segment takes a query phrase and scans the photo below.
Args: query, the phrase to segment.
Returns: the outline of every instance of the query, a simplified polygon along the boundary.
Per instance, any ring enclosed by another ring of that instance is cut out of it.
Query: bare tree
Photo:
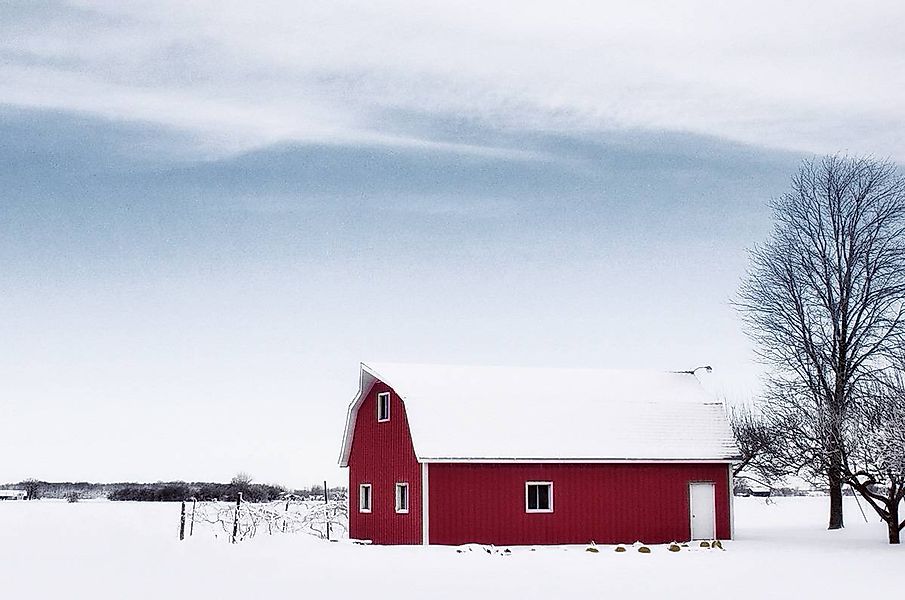
[[[767,379],[764,395],[764,414],[774,435],[774,442],[769,449],[769,456],[765,459],[778,476],[795,475],[800,476],[816,485],[826,485],[828,464],[825,456],[826,440],[825,428],[822,419],[823,406],[813,401],[814,397],[809,387],[793,380],[774,376]]]
[[[887,525],[889,544],[899,544],[901,531],[905,526],[905,520],[899,512],[900,505],[905,497],[905,378],[902,371],[895,371],[891,374],[886,373],[877,381],[864,387],[857,411],[852,420],[844,465],[844,474],[847,481],[867,502]]]
[[[760,411],[748,404],[742,404],[729,407],[729,419],[736,443],[741,455],[741,459],[735,466],[733,472],[734,476],[747,478],[769,487],[773,487],[770,482],[776,477],[784,474],[781,470],[777,470],[771,456],[775,451],[774,447],[777,442],[777,436],[772,425],[763,415]]]
[[[253,487],[253,479],[251,475],[246,472],[239,472],[231,480],[230,485],[233,489],[233,496],[237,495],[241,493],[244,497],[245,500],[254,500],[250,497]]]
[[[792,180],[791,190],[772,204],[775,226],[769,242],[750,251],[751,265],[737,301],[760,356],[773,367],[767,410],[772,411],[771,422],[784,427],[784,441],[793,452],[787,458],[825,477],[830,491],[829,529],[843,527],[842,493],[844,457],[844,428],[857,400],[854,387],[881,367],[885,357],[902,335],[905,288],[905,184],[892,163],[863,158],[833,156],[804,163]]]
[[[41,498],[43,494],[44,482],[31,478],[30,478],[20,482],[19,486],[26,491],[27,499],[32,500],[36,500]]]
[[[241,489],[246,489],[253,483],[253,479],[251,475],[244,471],[240,471],[231,479],[231,484]]]

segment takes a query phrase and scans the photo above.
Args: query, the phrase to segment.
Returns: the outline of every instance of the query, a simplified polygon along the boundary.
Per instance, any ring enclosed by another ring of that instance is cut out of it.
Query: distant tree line
[[[149,501],[172,502],[194,499],[201,501],[221,500],[226,501],[235,501],[240,491],[243,496],[243,500],[253,502],[267,502],[279,499],[289,491],[285,488],[277,485],[250,483],[241,487],[232,483],[198,483],[171,482],[162,484],[134,484],[125,486],[108,494],[107,499],[117,501]]]
[[[31,479],[17,483],[0,486],[26,490],[29,499],[34,500],[44,498],[70,500],[104,498],[115,501],[134,501],[177,502],[195,499],[199,501],[235,501],[241,491],[244,501],[255,502],[268,502],[280,499],[288,493],[305,498],[323,498],[323,486],[314,486],[292,490],[280,485],[256,483],[246,474],[240,473],[228,483],[175,481],[147,483],[126,482],[116,483],[66,482],[49,482]],[[329,488],[330,499],[344,498],[347,490],[343,487]]]
[[[44,498],[53,499],[68,499],[74,496],[83,499],[105,498],[109,493],[127,484],[117,483],[72,482],[50,482],[31,478],[17,483],[2,484],[0,487],[25,490],[29,500],[36,500]]]

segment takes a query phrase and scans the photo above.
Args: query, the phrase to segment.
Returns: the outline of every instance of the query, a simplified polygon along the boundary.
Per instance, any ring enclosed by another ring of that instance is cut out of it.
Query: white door
[[[713,483],[691,483],[690,488],[691,537],[694,540],[703,539],[715,539],[715,492]]]

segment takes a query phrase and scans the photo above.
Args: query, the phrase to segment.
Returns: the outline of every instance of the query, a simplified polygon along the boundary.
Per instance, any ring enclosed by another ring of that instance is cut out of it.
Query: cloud
[[[765,2],[726,5],[719,2],[607,4],[570,2],[551,4],[516,2],[359,3],[339,2],[234,2],[151,0],[139,3],[102,2],[67,4],[47,3],[11,10],[0,26],[0,104],[79,111],[111,119],[149,122],[194,132],[210,151],[232,152],[282,142],[426,146],[440,143],[430,129],[413,136],[393,115],[418,113],[477,122],[499,129],[569,132],[629,128],[684,131],[799,151],[866,151],[905,159],[905,68],[905,42],[889,24],[900,22],[905,13],[901,3],[823,3],[819,11],[805,3]],[[457,152],[482,152],[483,145],[465,143],[448,148]]]
[[[36,110],[0,110],[0,187],[7,192],[0,209],[0,259],[7,269],[68,270],[74,257],[83,257],[88,268],[99,261],[104,272],[121,259],[164,265],[179,257],[216,263],[235,259],[269,263],[264,257],[291,257],[290,263],[324,259],[328,252],[341,265],[366,255],[375,263],[391,266],[405,260],[461,254],[496,256],[501,260],[530,255],[546,263],[570,254],[607,258],[613,252],[633,254],[634,250],[723,241],[738,249],[766,234],[766,199],[782,191],[799,156],[743,146],[700,136],[637,131],[583,136],[490,129],[399,113],[388,123],[406,122],[405,134],[413,138],[432,136],[440,147],[463,145],[504,149],[495,156],[478,156],[439,148],[288,143],[203,161],[178,146],[167,129]],[[381,244],[388,231],[399,243]]]

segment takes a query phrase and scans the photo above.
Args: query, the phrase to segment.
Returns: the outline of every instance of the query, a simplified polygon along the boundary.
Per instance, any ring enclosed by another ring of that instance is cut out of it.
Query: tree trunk
[[[843,507],[842,480],[840,468],[832,464],[829,473],[829,485],[830,507],[829,523],[828,530],[840,529],[844,527],[843,512]]]
[[[889,502],[888,504],[889,518],[887,522],[888,529],[889,544],[900,544],[899,516],[898,503]]]

